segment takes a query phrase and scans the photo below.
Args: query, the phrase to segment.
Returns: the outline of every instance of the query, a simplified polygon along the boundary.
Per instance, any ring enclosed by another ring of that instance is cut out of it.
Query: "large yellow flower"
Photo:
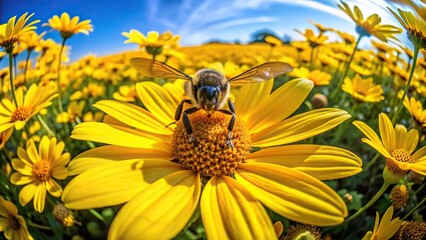
[[[55,86],[53,82],[50,82],[45,85],[41,84],[37,85],[36,84],[32,84],[24,96],[24,91],[23,87],[17,89],[16,93],[17,103],[16,107],[11,100],[7,98],[3,99],[0,104],[0,133],[14,126],[17,131],[23,128],[28,120],[32,117],[38,113],[43,109],[51,104],[52,99],[57,96]]]
[[[60,17],[56,15],[52,17],[52,18],[48,20],[48,23],[44,23],[43,26],[48,26],[60,32],[61,36],[65,39],[69,38],[75,34],[82,33],[86,35],[90,34],[88,33],[94,30],[91,24],[91,20],[84,20],[80,22],[78,21],[80,20],[78,16],[76,16],[71,19],[68,13],[64,11]]]
[[[290,81],[272,93],[273,81],[245,86],[240,90],[235,102],[237,118],[233,132],[234,149],[229,148],[226,142],[227,128],[230,117],[217,111],[210,117],[203,111],[191,114],[190,119],[198,145],[191,143],[181,121],[174,127],[163,127],[174,121],[175,110],[181,100],[182,89],[171,91],[152,82],[137,83],[137,93],[147,110],[131,104],[108,100],[99,101],[94,105],[114,119],[114,123],[84,123],[77,125],[72,133],[72,138],[108,144],[79,154],[69,165],[70,175],[78,175],[65,187],[62,199],[67,207],[73,209],[85,209],[109,206],[125,203],[115,218],[109,231],[109,239],[171,239],[185,227],[199,203],[202,219],[208,239],[276,239],[273,225],[263,206],[291,220],[315,225],[328,226],[341,223],[347,214],[347,209],[341,198],[329,187],[320,181],[350,176],[361,171],[361,160],[351,152],[336,147],[306,144],[283,145],[306,139],[333,128],[350,117],[347,112],[336,109],[322,109],[291,116],[298,109],[313,87],[312,80],[298,79]],[[261,149],[253,153],[249,152],[251,148]]]
[[[289,74],[294,77],[302,78],[306,78],[312,81],[313,81],[314,85],[316,86],[323,85],[327,85],[329,84],[331,79],[331,75],[326,72],[325,72],[318,70],[308,71],[310,70],[304,67],[300,67],[300,68],[293,69]]]
[[[410,40],[416,47],[421,48],[426,48],[426,20],[422,19],[410,12],[399,9],[398,10],[399,15],[393,11],[388,7],[388,8],[395,17],[406,30],[407,32],[408,37]]]
[[[394,34],[402,33],[401,29],[392,25],[385,24],[381,24],[381,17],[377,14],[373,14],[364,19],[363,15],[359,7],[355,5],[352,11],[347,3],[341,1],[342,5],[338,4],[338,7],[343,11],[355,22],[356,26],[356,30],[359,35],[366,36],[371,36],[371,35],[376,37],[380,40],[386,42],[390,38],[396,39],[395,38]]]
[[[354,98],[364,102],[379,102],[384,99],[382,86],[374,84],[373,78],[363,79],[361,76],[357,75],[351,79],[348,77],[346,77],[342,86],[343,91],[348,93],[354,97]]]
[[[33,140],[31,138],[27,143],[27,150],[19,147],[17,152],[19,159],[12,159],[12,166],[17,172],[13,173],[10,180],[14,185],[25,185],[20,192],[19,197],[20,204],[24,206],[34,198],[34,207],[36,211],[43,212],[45,203],[46,191],[55,197],[60,197],[62,193],[62,188],[53,178],[61,180],[65,179],[69,175],[66,166],[70,160],[70,153],[63,153],[65,145],[63,142],[57,142],[56,138],[49,139],[47,136],[43,136],[40,142],[38,152]]]
[[[27,17],[28,13],[24,13],[16,22],[16,16],[10,18],[6,24],[0,24],[0,47],[4,48],[10,54],[13,49],[15,43],[19,41],[20,37],[24,34],[37,28],[33,25],[39,22],[39,19],[26,24],[27,22],[35,13],[31,14]]]
[[[25,221],[22,216],[19,215],[16,206],[11,202],[6,200],[0,195],[0,231],[4,231],[5,238],[13,240],[24,240],[33,239],[29,233]]]
[[[367,138],[363,138],[362,141],[371,146],[386,158],[386,164],[384,176],[386,181],[390,183],[397,182],[409,169],[422,175],[426,175],[426,146],[421,148],[414,152],[417,146],[419,138],[418,133],[414,128],[407,132],[405,126],[398,124],[394,128],[392,123],[385,113],[381,113],[379,116],[379,127],[381,139],[378,136],[368,125],[360,121],[354,121],[353,124],[364,133]]]
[[[402,223],[402,222],[403,221],[398,218],[400,217],[392,219],[393,213],[393,208],[391,205],[386,211],[383,216],[382,220],[380,221],[379,213],[377,211],[376,213],[376,217],[374,226],[373,231],[371,231],[367,232],[365,236],[361,239],[364,240],[386,240],[391,238],[398,230]]]

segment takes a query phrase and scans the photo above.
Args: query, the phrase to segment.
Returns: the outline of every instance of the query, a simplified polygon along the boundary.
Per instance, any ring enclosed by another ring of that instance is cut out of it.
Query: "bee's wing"
[[[236,76],[229,79],[228,82],[229,82],[235,85],[249,83],[262,82],[281,75],[293,70],[293,68],[290,64],[282,62],[267,62],[262,64],[248,70]]]
[[[140,73],[145,76],[150,77],[156,78],[175,79],[181,79],[192,80],[192,78],[188,75],[166,64],[152,59],[142,58],[131,58],[130,61],[131,65]]]

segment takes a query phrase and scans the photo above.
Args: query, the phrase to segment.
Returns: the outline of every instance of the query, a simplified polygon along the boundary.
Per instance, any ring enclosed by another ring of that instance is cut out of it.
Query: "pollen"
[[[33,165],[32,172],[33,176],[42,181],[46,181],[50,176],[50,165],[47,161],[43,160],[40,160],[42,161],[39,161]]]
[[[409,193],[407,187],[404,185],[395,185],[391,191],[390,194],[390,200],[394,209],[399,209],[403,208],[407,205],[409,198]]]
[[[215,112],[212,116],[208,117],[204,111],[200,111],[190,115],[190,121],[193,131],[193,135],[198,143],[189,142],[189,137],[181,120],[179,121],[173,135],[173,139],[172,146],[177,162],[181,164],[184,168],[197,172],[204,177],[210,177],[218,175],[226,175],[231,176],[237,167],[244,162],[250,150],[250,136],[244,122],[236,119],[232,133],[232,141],[234,145],[234,150],[226,144],[228,132],[227,126],[231,117],[219,112]]]
[[[32,112],[30,108],[23,106],[16,108],[12,115],[12,117],[11,122],[22,121],[26,120],[27,119],[31,116],[31,112]]]
[[[391,156],[393,156],[397,161],[402,162],[411,162],[411,157],[409,153],[408,153],[406,149],[397,149],[391,152]]]

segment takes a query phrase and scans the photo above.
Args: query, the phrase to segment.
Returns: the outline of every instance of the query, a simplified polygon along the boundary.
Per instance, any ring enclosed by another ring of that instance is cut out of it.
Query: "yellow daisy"
[[[23,87],[17,89],[16,94],[17,106],[15,106],[11,100],[7,98],[3,99],[0,104],[0,133],[10,128],[15,127],[16,130],[19,130],[23,128],[28,120],[52,103],[51,100],[58,95],[55,94],[56,90],[54,83],[50,82],[45,85],[41,84],[37,85],[36,84],[32,84],[24,96],[24,91]]]
[[[272,47],[279,47],[283,45],[283,44],[282,40],[272,35],[267,35],[269,36],[266,36],[264,40],[265,40],[266,43]]]
[[[141,82],[136,85],[137,93],[147,110],[131,104],[109,100],[100,101],[94,105],[116,120],[116,124],[90,122],[77,125],[72,133],[71,138],[105,143],[107,145],[92,149],[77,156],[69,165],[70,175],[78,175],[65,186],[62,200],[69,209],[87,209],[124,204],[114,219],[109,232],[109,239],[159,238],[164,239],[173,238],[183,229],[199,204],[203,223],[208,239],[272,239],[276,237],[273,225],[263,206],[291,220],[315,225],[328,226],[342,223],[348,211],[342,199],[329,187],[320,181],[350,176],[361,171],[361,160],[351,152],[337,147],[305,144],[283,145],[306,139],[333,128],[351,116],[343,110],[326,108],[291,116],[298,109],[313,87],[313,82],[305,79],[296,79],[288,82],[272,93],[273,81],[249,85],[241,88],[235,102],[237,118],[233,132],[234,150],[225,144],[229,116],[216,112],[209,118],[203,110],[190,115],[193,132],[199,143],[196,147],[191,143],[181,121],[174,127],[163,127],[174,121],[175,110],[181,100],[154,82]],[[263,148],[253,153],[249,152],[252,147]]]
[[[0,149],[4,148],[5,145],[11,136],[13,132],[13,128],[11,128],[7,129],[7,130],[0,133]]]
[[[403,103],[406,108],[411,115],[416,124],[417,125],[425,127],[426,125],[426,110],[424,110],[421,102],[413,97],[410,98],[406,97]]]
[[[304,36],[306,40],[312,48],[322,45],[328,40],[328,37],[325,35],[319,34],[317,37],[314,33],[312,29],[306,29],[304,33],[298,30],[294,30]]]
[[[363,79],[361,76],[357,75],[351,79],[348,77],[346,77],[342,86],[342,90],[350,95],[356,99],[365,102],[379,102],[384,99],[382,86],[374,84],[373,78]]]
[[[85,105],[85,103],[84,101],[76,102],[78,101],[74,101],[70,103],[67,109],[67,112],[63,112],[57,115],[56,117],[56,121],[59,123],[66,123],[68,122],[75,123],[77,118],[81,118],[83,114],[83,109]]]
[[[0,195],[0,231],[4,231],[5,238],[13,240],[24,240],[33,239],[29,233],[25,221],[22,216],[19,215],[16,206],[11,202],[6,200]]]
[[[386,240],[391,238],[398,230],[402,223],[402,222],[403,221],[398,218],[400,217],[392,219],[393,213],[393,208],[391,205],[386,211],[383,216],[382,220],[380,221],[379,213],[377,211],[376,213],[376,217],[374,226],[373,231],[371,231],[367,232],[365,236],[361,239],[364,240]]]
[[[18,42],[21,36],[37,28],[33,25],[39,22],[39,19],[26,24],[30,18],[35,14],[33,13],[28,16],[27,17],[28,13],[24,13],[16,22],[16,16],[10,18],[6,24],[0,24],[0,47],[4,48],[7,53],[11,53],[16,42]]]
[[[34,198],[34,207],[36,211],[43,212],[46,198],[46,189],[53,197],[60,197],[62,193],[62,188],[53,178],[61,180],[65,179],[69,175],[66,166],[70,160],[70,153],[63,153],[65,145],[63,142],[57,142],[56,138],[49,139],[47,136],[43,136],[40,142],[38,152],[34,142],[31,138],[27,143],[27,148],[26,150],[19,146],[17,153],[19,158],[12,159],[12,166],[17,172],[13,173],[10,179],[13,184],[18,185],[26,185],[21,190],[19,194],[19,201],[22,206],[24,206]]]
[[[338,4],[338,7],[344,12],[355,22],[356,26],[356,32],[361,36],[375,36],[380,40],[386,42],[390,38],[396,39],[395,38],[394,34],[402,33],[401,29],[392,25],[385,24],[381,24],[381,17],[377,14],[373,14],[364,19],[363,15],[359,7],[355,5],[352,11],[347,3],[341,1],[342,5]]]
[[[139,48],[145,48],[147,52],[151,55],[155,56],[162,53],[162,47],[175,45],[180,38],[180,36],[173,36],[170,32],[166,32],[160,35],[158,32],[154,31],[148,32],[147,36],[135,29],[131,29],[130,32],[122,32],[122,35],[128,38],[124,43],[135,43],[139,45]]]
[[[329,84],[331,79],[331,75],[325,72],[318,70],[309,71],[309,69],[302,67],[294,69],[288,74],[294,77],[302,78],[306,78],[312,81],[313,81],[314,85],[316,86],[323,85],[327,85]]]
[[[392,183],[398,182],[409,169],[422,175],[426,175],[426,146],[414,151],[417,146],[419,138],[418,133],[414,128],[407,132],[405,126],[398,124],[394,127],[392,123],[389,119],[386,114],[382,113],[379,116],[379,127],[381,139],[378,136],[368,125],[360,121],[354,121],[353,124],[364,133],[367,138],[363,138],[362,141],[371,146],[386,158],[386,166],[383,175],[385,179],[385,182]]]
[[[426,48],[426,20],[422,19],[410,12],[399,9],[398,10],[399,15],[392,10],[388,7],[388,8],[395,17],[406,30],[407,31],[407,35],[409,39],[414,45],[417,48]]]
[[[80,20],[78,16],[76,16],[71,19],[68,13],[64,11],[59,18],[58,14],[54,16],[48,20],[48,23],[44,23],[42,26],[48,26],[55,30],[59,31],[63,39],[67,39],[75,34],[82,33],[86,35],[87,35],[94,30],[91,24],[91,20],[84,20],[80,22],[78,21]]]

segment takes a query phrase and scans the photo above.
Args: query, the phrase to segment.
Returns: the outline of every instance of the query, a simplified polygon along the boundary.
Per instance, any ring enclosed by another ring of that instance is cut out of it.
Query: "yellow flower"
[[[307,68],[301,67],[299,68],[293,69],[293,71],[289,73],[291,76],[301,78],[306,78],[312,81],[313,81],[314,85],[316,86],[323,85],[327,85],[329,84],[331,79],[331,75],[325,72],[318,70],[309,71]]]
[[[170,32],[166,32],[160,35],[158,32],[152,31],[148,33],[146,37],[142,33],[135,29],[131,29],[130,32],[122,32],[122,35],[128,38],[124,43],[135,43],[139,45],[139,48],[145,48],[148,53],[155,56],[156,55],[161,54],[163,47],[168,46],[175,45],[180,38],[180,36],[173,36]]]
[[[355,22],[356,26],[356,31],[359,35],[364,36],[373,36],[377,37],[381,41],[387,42],[388,38],[395,38],[394,34],[402,33],[401,29],[392,25],[385,24],[381,24],[381,17],[377,14],[373,14],[364,19],[363,15],[359,7],[355,5],[353,12],[350,8],[347,3],[341,1],[342,5],[338,4],[338,7],[343,11]]]
[[[45,23],[41,26],[48,26],[55,30],[59,31],[63,39],[67,39],[75,34],[82,33],[86,35],[93,31],[93,28],[91,24],[90,25],[91,20],[86,20],[79,22],[80,18],[76,16],[71,19],[70,18],[69,13],[65,12],[59,17],[57,14],[48,20],[48,23]]]
[[[343,39],[346,44],[351,44],[355,43],[355,37],[353,35],[346,32],[338,31],[335,32]]]
[[[80,91],[78,91],[74,92],[70,97],[70,101],[71,99],[72,101],[86,98],[95,98],[101,96],[105,93],[105,86],[97,83],[91,82],[89,84]]]
[[[56,117],[56,121],[59,123],[65,123],[70,122],[74,123],[76,120],[78,118],[82,116],[82,112],[85,105],[85,103],[84,101],[80,101],[78,104],[76,101],[70,103],[67,109],[67,112],[63,112],[57,115]]]
[[[391,122],[384,112],[379,115],[379,127],[381,139],[378,136],[371,128],[361,121],[355,121],[353,122],[356,127],[362,131],[367,138],[363,138],[362,141],[372,147],[386,158],[386,165],[383,176],[384,176],[386,182],[391,183],[396,183],[409,169],[422,175],[426,175],[426,147],[423,147],[414,152],[417,146],[419,138],[418,133],[414,128],[407,132],[405,126],[398,124],[394,128]]]
[[[31,31],[37,28],[33,25],[39,22],[39,19],[26,24],[27,22],[35,13],[31,14],[27,17],[28,13],[24,13],[16,22],[16,16],[10,18],[6,24],[0,24],[0,47],[4,48],[7,53],[11,53],[13,49],[15,43],[19,41],[20,37],[30,31]]]
[[[203,110],[190,115],[190,121],[199,144],[195,146],[191,143],[181,121],[177,122],[176,126],[164,127],[174,121],[175,110],[182,99],[172,95],[170,91],[152,82],[141,82],[136,85],[138,95],[146,109],[131,104],[108,100],[99,101],[95,106],[116,120],[114,124],[90,122],[77,125],[72,132],[71,138],[105,143],[107,145],[92,149],[77,156],[69,165],[70,175],[78,175],[65,187],[62,200],[69,209],[86,209],[124,204],[114,219],[109,232],[109,239],[159,238],[164,239],[173,238],[183,229],[199,204],[202,218],[208,239],[272,239],[276,237],[273,225],[263,206],[291,220],[322,226],[341,224],[348,212],[344,202],[332,189],[320,181],[350,176],[361,171],[361,160],[351,152],[337,147],[303,144],[283,145],[306,139],[333,128],[351,116],[345,111],[327,108],[292,116],[306,98],[313,87],[313,82],[305,79],[291,80],[271,93],[273,81],[249,85],[241,88],[235,102],[237,118],[233,132],[234,150],[228,148],[225,142],[229,117],[217,111],[209,118]],[[250,154],[250,147],[265,148]]]
[[[407,31],[407,35],[409,39],[414,45],[417,48],[426,48],[426,20],[422,19],[410,12],[399,9],[398,10],[399,15],[393,11],[388,7],[388,8],[395,17],[406,30]]]
[[[299,33],[304,36],[311,47],[314,48],[318,46],[323,45],[328,39],[329,38],[325,35],[319,34],[317,37],[314,33],[312,29],[306,29],[304,33],[296,29],[295,31]]]
[[[61,180],[65,179],[69,175],[66,166],[70,160],[70,153],[63,153],[65,145],[63,142],[57,142],[56,138],[49,139],[47,136],[43,136],[40,142],[38,152],[34,142],[31,138],[27,143],[27,148],[26,150],[19,146],[17,153],[19,158],[12,159],[12,166],[17,172],[13,173],[10,179],[11,182],[16,185],[26,185],[21,190],[19,194],[19,201],[22,206],[24,206],[34,198],[34,207],[36,211],[43,212],[46,198],[46,191],[55,197],[60,197],[62,193],[62,188],[53,178]]]
[[[374,84],[373,78],[362,79],[359,75],[357,75],[351,79],[348,77],[346,77],[342,86],[342,90],[350,95],[356,99],[365,102],[379,102],[384,99],[382,86]]]
[[[406,97],[403,103],[404,105],[415,121],[417,125],[424,126],[426,126],[426,110],[424,110],[421,102],[413,97],[410,98]]]
[[[11,136],[13,132],[13,128],[10,128],[2,132],[0,132],[0,149],[4,148],[5,145]]]
[[[136,94],[136,89],[134,85],[126,86],[128,85],[122,85],[124,86],[120,86],[118,92],[114,92],[113,94],[113,98],[120,101],[127,102],[135,102],[136,100],[137,92]]]
[[[16,107],[11,100],[7,98],[3,99],[0,104],[0,133],[10,128],[15,127],[16,130],[19,130],[23,128],[28,120],[38,113],[43,109],[50,105],[53,98],[57,96],[56,92],[56,88],[53,82],[49,82],[49,83],[45,85],[41,84],[37,85],[36,84],[32,84],[24,96],[24,91],[23,87],[17,89],[16,93],[17,103]]]
[[[269,35],[265,37],[265,42],[269,45],[273,47],[278,47],[282,46],[283,43],[282,40],[272,35]]]
[[[32,51],[33,50],[38,46],[40,41],[42,38],[46,33],[47,32],[44,32],[40,34],[38,34],[34,31],[29,31],[27,34],[23,35],[20,41],[28,51]]]
[[[392,206],[388,208],[383,216],[382,220],[380,221],[379,213],[377,211],[376,213],[376,217],[373,232],[369,231],[362,239],[363,240],[387,240],[391,238],[398,230],[402,223],[402,221],[398,218],[400,217],[392,219],[393,213],[393,208]]]
[[[25,221],[22,216],[19,215],[16,206],[11,202],[6,200],[0,195],[0,231],[4,231],[5,238],[15,240],[24,240],[33,239],[29,233]]]

